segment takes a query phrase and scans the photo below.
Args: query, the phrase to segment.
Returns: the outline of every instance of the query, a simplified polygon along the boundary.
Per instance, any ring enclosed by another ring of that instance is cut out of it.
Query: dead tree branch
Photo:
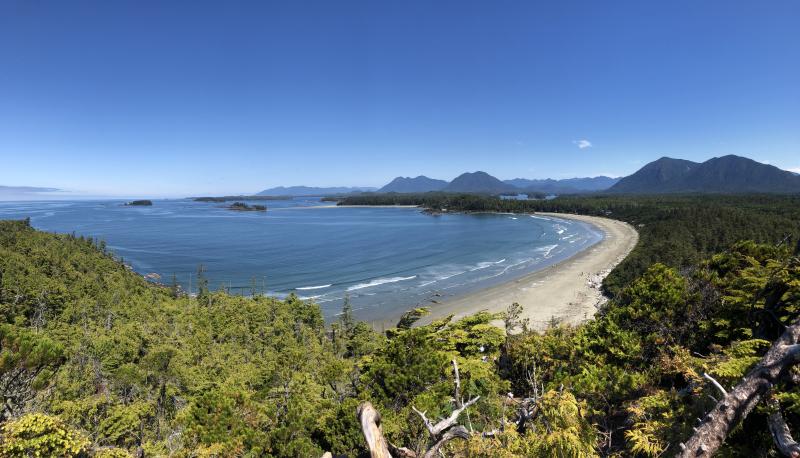
[[[728,394],[726,389],[715,379],[707,373],[703,373],[703,377],[712,383],[720,392],[724,397]]]
[[[793,438],[790,430],[784,419],[778,402],[774,398],[770,400],[770,405],[774,408],[774,412],[769,415],[768,420],[769,429],[773,437],[774,442],[780,453],[787,457],[794,458],[800,458],[800,446]]]
[[[434,424],[426,417],[426,411],[420,412],[419,410],[412,406],[412,410],[420,416],[429,432],[432,437],[437,438],[444,432],[455,425],[459,416],[464,410],[472,405],[480,399],[480,396],[477,396],[453,411],[448,417],[441,420],[438,423]]]
[[[457,409],[462,406],[463,402],[460,395],[460,376],[457,361],[453,358],[452,362],[454,369],[454,397]]]
[[[454,402],[456,407],[450,415],[435,424],[426,417],[426,412],[421,412],[412,405],[412,410],[421,417],[434,443],[424,453],[421,458],[432,458],[439,454],[442,447],[449,441],[456,438],[466,439],[470,437],[470,432],[463,426],[455,424],[460,414],[479,400],[479,396],[475,397],[464,403],[461,397],[460,375],[457,362],[453,359],[454,377]],[[388,442],[383,435],[380,415],[371,403],[365,401],[357,408],[357,416],[370,453],[371,458],[392,458],[392,454],[399,458],[417,458],[418,456],[415,452],[404,447],[398,447]]]
[[[393,458],[389,451],[387,442],[384,437],[380,425],[381,417],[377,410],[368,402],[364,402],[357,408],[357,414],[365,440],[370,451],[371,458]]]
[[[451,440],[456,438],[467,439],[471,436],[464,426],[458,425],[446,431],[437,442],[428,449],[423,456],[423,458],[434,458],[439,452],[442,446]]]
[[[710,457],[716,452],[732,429],[744,419],[752,410],[769,392],[772,387],[788,374],[792,366],[800,362],[800,320],[787,327],[783,334],[777,339],[759,362],[742,380],[734,389],[726,394],[706,416],[691,438],[682,446],[678,457]]]

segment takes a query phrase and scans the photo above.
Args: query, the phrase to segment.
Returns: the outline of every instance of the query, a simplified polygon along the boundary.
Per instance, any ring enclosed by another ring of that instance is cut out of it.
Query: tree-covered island
[[[267,211],[267,207],[263,205],[253,204],[255,205],[249,205],[243,202],[235,202],[227,207],[229,210],[238,211],[250,211],[265,212]]]
[[[141,200],[134,200],[126,203],[125,206],[152,206],[153,204],[151,200],[148,200],[145,199]]]

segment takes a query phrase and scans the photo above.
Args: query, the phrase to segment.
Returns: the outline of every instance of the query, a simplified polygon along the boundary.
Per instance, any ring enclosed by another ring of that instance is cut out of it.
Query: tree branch
[[[709,457],[716,452],[732,429],[747,416],[777,382],[788,375],[792,366],[800,362],[800,347],[797,343],[800,339],[800,319],[788,327],[781,336],[777,339],[759,362],[742,380],[734,389],[726,394],[706,416],[691,438],[684,444],[680,444],[681,450],[678,457]]]
[[[379,412],[374,408],[370,402],[363,402],[357,409],[357,417],[359,420],[361,428],[369,449],[371,458],[393,458],[388,449],[388,445],[383,435],[380,425],[381,418]]]
[[[423,458],[433,458],[439,451],[441,447],[449,441],[456,438],[468,439],[471,436],[464,426],[459,425],[450,429],[442,435],[442,436],[423,456]]]
[[[703,373],[703,377],[710,381],[721,393],[724,397],[728,394],[726,389],[715,379],[710,375],[707,373]]]
[[[425,416],[426,412],[421,412],[412,405],[412,410],[418,414],[422,419],[431,436],[435,439],[438,439],[441,434],[450,427],[454,426],[460,414],[467,408],[477,402],[481,398],[478,396],[471,399],[460,407],[454,410],[447,418],[443,419],[434,425],[429,419]]]
[[[455,377],[454,386],[454,397],[457,409],[462,406],[462,401],[460,395],[460,378],[458,366],[456,359],[453,359],[452,362],[454,369],[454,379]]]
[[[800,458],[800,445],[794,440],[781,412],[779,403],[774,398],[770,400],[771,406],[775,409],[773,413],[769,415],[768,420],[769,429],[772,434],[775,445],[784,456],[792,458]]]

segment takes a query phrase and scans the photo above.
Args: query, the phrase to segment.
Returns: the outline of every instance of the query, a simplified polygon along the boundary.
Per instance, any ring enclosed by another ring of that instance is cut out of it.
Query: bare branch
[[[458,425],[450,429],[442,435],[442,436],[423,456],[423,458],[433,458],[439,451],[441,447],[449,441],[456,438],[468,439],[470,435],[466,428],[460,425]]]
[[[726,389],[715,379],[710,375],[707,373],[703,373],[703,377],[710,381],[721,393],[724,397],[728,394]]]
[[[454,383],[455,386],[454,391],[454,397],[457,409],[462,406],[462,401],[460,395],[460,378],[458,366],[456,359],[453,359],[452,362],[454,369],[454,376],[455,380]]]
[[[413,406],[411,406],[412,410],[420,416],[424,424],[432,436],[434,435],[434,426],[430,420],[426,417],[426,411],[420,411]]]
[[[388,444],[390,452],[391,452],[393,457],[404,458],[417,458],[417,454],[413,451],[405,447],[398,447],[389,442]]]
[[[380,426],[381,418],[379,412],[374,408],[370,402],[364,402],[357,408],[357,415],[366,441],[369,449],[371,458],[393,458],[389,451],[387,442],[384,437]]]
[[[768,420],[769,429],[772,434],[775,445],[784,456],[792,458],[800,458],[800,445],[792,438],[790,430],[784,419],[778,402],[773,398],[770,403],[774,409],[773,413],[769,415]]]
[[[467,408],[477,402],[481,398],[478,396],[471,399],[460,407],[454,410],[447,418],[443,419],[434,425],[425,415],[425,412],[421,412],[412,406],[412,408],[423,420],[429,432],[434,438],[438,438],[440,434],[449,428],[455,425],[460,414]]]

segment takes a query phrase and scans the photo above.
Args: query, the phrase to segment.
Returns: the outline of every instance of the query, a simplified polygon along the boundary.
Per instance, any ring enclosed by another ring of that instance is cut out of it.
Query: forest
[[[587,324],[571,327],[554,321],[543,333],[530,329],[514,303],[500,316],[481,313],[458,320],[445,318],[421,327],[414,324],[427,310],[410,310],[393,328],[381,333],[354,318],[348,303],[334,322],[326,324],[318,305],[291,296],[285,301],[263,296],[245,297],[209,290],[200,270],[198,295],[189,296],[178,288],[150,283],[117,260],[99,240],[37,231],[26,221],[0,221],[0,390],[5,400],[0,417],[0,456],[188,457],[235,456],[316,457],[324,456],[468,457],[557,456],[710,456],[796,456],[800,451],[790,434],[800,428],[800,374],[797,370],[800,305],[800,198],[775,196],[563,197],[548,201],[516,201],[464,195],[427,194],[420,196],[364,196],[345,199],[345,204],[404,203],[454,211],[552,211],[602,215],[630,222],[641,232],[639,245],[606,281],[611,300]]]

